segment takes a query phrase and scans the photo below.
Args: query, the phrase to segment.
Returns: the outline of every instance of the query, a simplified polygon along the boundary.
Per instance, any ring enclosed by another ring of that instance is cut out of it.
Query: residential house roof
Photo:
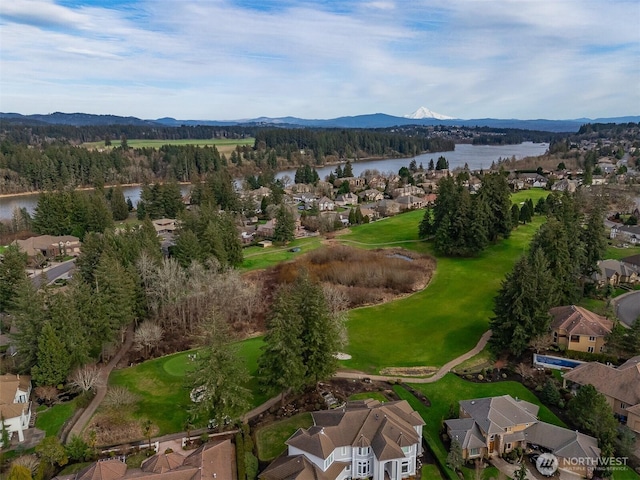
[[[613,327],[613,322],[606,318],[579,306],[572,305],[551,308],[549,312],[552,317],[551,329],[556,330],[565,330],[568,335],[580,335],[597,336],[602,337],[610,333]]]
[[[127,465],[122,461],[115,459],[110,459],[97,462],[92,464],[79,472],[76,477],[76,480],[117,480],[123,477],[127,469]]]
[[[29,256],[33,256],[54,246],[58,246],[61,242],[65,244],[79,243],[79,238],[74,236],[68,235],[62,236],[43,235],[34,237],[23,240],[16,240],[15,242],[22,251],[26,252]]]
[[[539,408],[538,406],[529,402],[513,398],[509,395],[503,395],[503,396],[460,401],[461,408],[471,417],[477,422],[482,431],[488,434],[500,433],[504,433],[506,428],[519,425],[536,422]]]
[[[486,442],[477,424],[473,418],[461,418],[459,419],[452,419],[445,422],[449,429],[451,439],[458,441],[462,449],[467,449],[482,448],[486,446]]]
[[[532,444],[541,445],[552,450],[557,455],[566,458],[599,458],[600,454],[600,450],[597,445],[597,440],[593,437],[568,429],[543,422],[539,422],[529,427],[523,432],[528,444]]]
[[[172,453],[155,455],[148,459],[141,465],[141,469],[145,472],[158,473],[164,473],[170,470],[172,470],[182,465],[184,461],[185,457],[173,451]]]
[[[347,463],[336,461],[324,472],[315,466],[303,455],[287,456],[285,451],[285,453],[272,462],[258,477],[268,480],[334,480],[345,467]]]
[[[31,377],[26,375],[21,375],[5,374],[0,376],[0,414],[6,419],[18,417],[21,415],[24,409],[28,409],[28,403],[14,403],[18,391],[29,392],[31,384]]]
[[[583,385],[591,384],[601,393],[630,405],[635,405],[640,404],[640,364],[640,355],[630,359],[618,368],[597,362],[591,362],[582,364],[570,371],[563,374],[565,379],[578,384]]]
[[[611,259],[599,261],[597,264],[600,271],[595,273],[595,278],[596,280],[605,282],[617,275],[620,282],[624,278],[629,279],[638,274],[638,266],[630,263],[626,263],[623,261]]]

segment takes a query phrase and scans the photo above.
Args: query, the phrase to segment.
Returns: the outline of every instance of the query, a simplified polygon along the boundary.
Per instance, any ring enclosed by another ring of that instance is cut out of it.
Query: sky
[[[1,0],[0,5],[0,111],[27,114],[61,111],[157,118],[224,120],[269,117],[329,118],[381,112],[402,117],[423,106],[439,113],[458,118],[572,119],[640,115],[640,1],[634,0],[103,0]]]

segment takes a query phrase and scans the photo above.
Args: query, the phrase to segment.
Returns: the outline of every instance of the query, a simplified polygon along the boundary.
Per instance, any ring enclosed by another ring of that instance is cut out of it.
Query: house
[[[616,225],[611,228],[609,237],[612,239],[619,239],[617,240],[628,242],[634,245],[640,243],[640,226],[634,225]]]
[[[418,197],[411,195],[405,195],[407,196],[402,196],[396,199],[396,203],[397,202],[401,211],[422,208],[425,204],[423,197]]]
[[[385,190],[387,183],[387,179],[382,176],[380,176],[376,175],[369,179],[368,184],[368,185],[370,189],[376,189],[381,191]]]
[[[374,480],[397,480],[415,476],[418,468],[417,459],[422,453],[422,429],[425,423],[417,412],[412,409],[406,400],[384,403],[369,399],[361,401],[349,402],[344,408],[312,413],[314,425],[307,429],[299,429],[285,442],[288,447],[287,451],[268,466],[258,477],[264,480],[306,479],[341,480],[356,478],[370,478]]]
[[[551,187],[551,191],[565,192],[572,193],[576,191],[578,184],[575,180],[563,179],[554,183]]]
[[[566,388],[568,382],[580,385],[592,384],[598,392],[604,395],[611,406],[615,416],[635,432],[640,433],[640,355],[630,359],[619,367],[604,364],[597,362],[588,362],[577,367],[563,375],[563,386]]]
[[[424,204],[427,205],[434,205],[437,199],[437,194],[433,193],[428,193],[424,198]]]
[[[335,202],[328,198],[329,197],[324,196],[319,201],[318,199],[317,204],[319,211],[331,211],[335,210],[336,205]]]
[[[395,200],[399,197],[412,195],[413,196],[423,196],[425,192],[422,188],[417,186],[411,185],[405,185],[405,186],[393,189],[392,192],[392,196]]]
[[[258,225],[255,234],[256,236],[264,238],[268,238],[272,237],[275,233],[275,229],[276,221],[275,219],[270,219],[264,224]]]
[[[357,195],[365,202],[373,202],[378,201],[384,199],[384,195],[381,191],[371,188],[373,189],[367,189]]]
[[[341,206],[352,205],[357,205],[358,203],[358,196],[353,193],[350,192],[345,194],[337,195],[335,201],[335,205]]]
[[[605,338],[611,331],[613,327],[613,322],[607,318],[594,313],[582,307],[572,305],[551,308],[549,313],[552,317],[551,328],[554,343],[559,346],[571,350],[592,353],[598,353],[602,352],[605,344]]]
[[[176,219],[160,218],[162,219],[158,219],[151,221],[155,229],[157,234],[173,233],[177,228]]]
[[[24,375],[5,374],[0,376],[0,416],[5,419],[3,421],[11,439],[13,433],[17,433],[19,442],[24,442],[24,431],[28,429],[31,418],[31,405],[30,401],[31,387],[31,377]],[[3,443],[0,438],[0,445]]]
[[[128,469],[126,464],[118,459],[107,459],[93,463],[76,474],[66,478],[70,480],[118,480],[127,479],[148,480],[211,480],[215,479],[224,480],[233,480],[237,478],[235,454],[235,448],[230,439],[217,442],[204,444],[186,456],[175,453],[160,453],[148,459],[139,468]]]
[[[338,178],[334,181],[333,186],[337,188],[341,186],[345,181],[348,182],[349,186],[351,190],[358,190],[365,187],[366,180],[362,177],[341,177],[343,178]]]
[[[445,421],[447,433],[452,441],[457,440],[461,447],[463,458],[468,459],[497,457],[516,448],[541,448],[552,452],[558,459],[560,468],[589,478],[597,464],[600,454],[596,439],[578,432],[539,421],[537,417],[539,406],[507,395],[502,396],[459,401],[459,418]],[[582,465],[575,465],[575,458],[583,459]]]
[[[15,243],[21,251],[26,253],[30,264],[35,265],[39,263],[39,259],[51,259],[61,255],[70,256],[79,256],[81,244],[78,237],[68,235],[62,236],[42,235],[23,240],[16,240]]]
[[[608,259],[608,260],[597,261],[598,271],[594,273],[592,277],[597,284],[601,287],[608,284],[613,286],[617,286],[621,284],[635,283],[639,281],[638,272],[638,266],[627,263],[622,260],[618,260]]]
[[[381,216],[391,216],[399,213],[400,207],[398,203],[393,200],[389,200],[385,199],[380,201],[376,203],[376,208]]]

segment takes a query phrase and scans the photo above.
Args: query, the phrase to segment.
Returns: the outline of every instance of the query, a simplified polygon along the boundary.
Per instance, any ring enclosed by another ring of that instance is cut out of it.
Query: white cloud
[[[639,3],[572,0],[494,1],[431,0],[427,2],[404,2],[397,8],[393,1],[341,2],[337,11],[328,3],[286,1],[267,9],[239,7],[230,0],[206,1],[146,0],[124,10],[94,7],[68,8],[46,0],[26,0],[3,4],[0,20],[2,67],[0,109],[27,112],[82,110],[149,117],[172,116],[180,118],[233,118],[292,115],[321,118],[381,111],[399,115],[423,105],[444,114],[463,117],[572,118],[637,114],[640,110],[640,34],[633,24],[640,10]]]

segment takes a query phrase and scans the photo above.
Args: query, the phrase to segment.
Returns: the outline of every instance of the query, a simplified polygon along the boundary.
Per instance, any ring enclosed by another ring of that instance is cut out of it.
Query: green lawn
[[[300,428],[307,428],[313,425],[312,414],[307,412],[298,414],[294,416],[265,426],[258,429],[255,434],[258,457],[260,461],[271,461],[282,453],[286,448],[285,441]]]
[[[284,246],[275,246],[266,248],[255,246],[245,248],[243,252],[244,259],[240,270],[249,270],[264,269],[286,261],[292,260],[301,255],[317,248],[321,246],[321,237],[312,237],[310,238],[298,239]],[[291,252],[290,250],[295,247],[301,248],[300,252]]]
[[[39,411],[38,410],[35,427],[46,432],[46,436],[57,436],[60,432],[64,424],[74,414],[76,407],[75,399],[68,402],[55,405],[43,411]]]
[[[640,254],[640,247],[618,248],[608,244],[604,259],[614,259],[619,260],[626,257],[634,255]]]
[[[531,188],[533,189],[519,191],[512,194],[511,197],[512,202],[516,204],[520,204],[522,202],[531,198],[535,208],[537,201],[541,198],[546,198],[551,192],[547,190],[539,188]]]
[[[148,418],[158,427],[160,435],[182,431],[188,416],[188,408],[190,404],[189,391],[184,382],[185,374],[190,367],[191,362],[188,358],[189,351],[176,354],[148,361],[130,368],[114,371],[111,375],[109,381],[111,385],[123,386],[140,397],[136,404],[133,414],[135,418]],[[255,376],[257,369],[257,361],[262,343],[262,338],[254,338],[240,342],[240,352],[245,359],[252,378],[248,385],[253,393],[252,408],[261,404],[268,399],[259,391],[257,378]]]
[[[442,464],[446,464],[447,452],[440,439],[440,431],[443,421],[448,419],[448,414],[451,404],[457,409],[459,400],[496,396],[506,394],[540,405],[539,416],[540,420],[561,426],[565,426],[549,409],[541,405],[537,398],[521,384],[516,382],[478,383],[468,382],[452,374],[448,374],[439,381],[431,384],[414,384],[410,386],[422,392],[429,398],[432,407],[426,407],[407,390],[398,385],[394,386],[394,391],[403,399],[407,400],[415,410],[419,412],[426,424],[423,428],[423,435]],[[465,473],[465,478],[472,478],[472,469]],[[448,469],[449,478],[456,479],[455,474]]]
[[[622,469],[613,471],[613,480],[636,480],[640,479],[640,475],[636,474],[629,466],[625,466],[620,468]]]
[[[349,228],[351,233],[337,236],[338,240],[364,248],[377,248],[393,242],[402,242],[411,241],[418,242],[418,226],[425,213],[425,209],[419,209],[391,217],[385,218],[378,221]],[[425,252],[427,251],[426,243],[422,242],[415,244],[408,242],[404,246],[414,245],[413,249]]]
[[[382,403],[389,401],[381,392],[363,392],[361,393],[357,393],[349,396],[348,400],[350,401],[365,400],[370,399],[377,400]]]
[[[248,145],[253,146],[255,142],[255,138],[248,138],[244,139],[187,139],[165,140],[133,139],[128,139],[127,143],[130,148],[159,148],[165,145],[173,145],[182,146],[186,145],[203,146],[225,146]],[[119,147],[120,143],[119,139],[112,139],[112,147],[105,147],[104,141],[83,143],[82,146],[88,148],[110,148]]]
[[[428,288],[407,298],[376,306],[357,309],[350,312],[348,324],[349,344],[346,350],[353,358],[343,362],[346,367],[374,373],[387,366],[440,366],[473,348],[483,333],[487,330],[493,307],[493,300],[502,281],[520,255],[524,253],[532,236],[544,220],[540,217],[535,217],[533,223],[515,229],[510,238],[490,247],[476,258],[439,258],[435,274]],[[402,218],[407,219],[385,230],[381,236],[384,240],[417,237],[417,221],[420,216],[420,211],[393,218],[389,222]],[[377,223],[360,227],[351,234],[340,238],[354,238],[369,242],[376,240],[375,229]],[[424,243],[410,243],[405,248],[426,252],[428,245]]]

